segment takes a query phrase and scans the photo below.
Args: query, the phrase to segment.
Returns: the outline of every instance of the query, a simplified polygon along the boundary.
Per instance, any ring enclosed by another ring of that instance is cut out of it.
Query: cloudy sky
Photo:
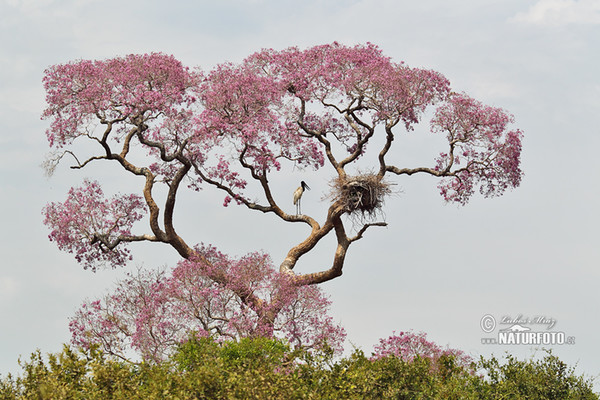
[[[332,315],[347,328],[349,343],[370,352],[377,339],[405,330],[423,331],[440,344],[459,348],[475,356],[510,352],[524,358],[536,352],[530,345],[482,345],[481,317],[488,314],[496,319],[545,317],[557,321],[553,329],[575,338],[575,345],[552,346],[554,353],[590,376],[600,375],[600,318],[595,308],[600,301],[599,201],[600,169],[597,152],[600,147],[600,0],[428,0],[280,1],[34,0],[0,0],[0,374],[17,371],[17,357],[27,358],[32,351],[55,352],[69,339],[67,320],[85,298],[104,294],[127,270],[83,271],[74,259],[48,242],[40,211],[46,203],[63,199],[69,187],[80,183],[84,177],[102,178],[109,172],[94,170],[73,172],[64,165],[49,179],[39,166],[48,150],[44,132],[48,124],[39,118],[45,102],[41,80],[45,67],[78,59],[100,59],[121,55],[158,51],[174,55],[187,65],[208,69],[223,61],[237,61],[262,48],[304,47],[337,41],[350,45],[372,41],[396,61],[440,71],[450,80],[454,89],[511,112],[525,134],[522,166],[526,174],[521,187],[495,199],[474,198],[465,208],[442,203],[434,180],[415,176],[397,180],[398,193],[386,203],[385,217],[389,228],[372,229],[350,249],[343,277],[324,285],[333,302]],[[207,242],[235,255],[263,248],[277,261],[307,233],[300,228],[283,230],[274,219],[234,207],[221,208],[221,195],[208,192],[183,198],[176,213],[188,242]],[[150,268],[177,262],[177,256],[168,247],[140,246],[134,248],[137,264]],[[303,211],[321,216],[325,205],[320,200],[328,189],[327,181],[313,175],[311,197],[304,198]],[[425,129],[407,135],[407,147],[436,156]],[[307,270],[328,264],[332,254],[331,241],[321,246],[301,267]],[[128,183],[115,175],[106,183],[107,189],[126,190]],[[297,170],[280,188],[292,192],[301,175]],[[528,325],[534,330],[546,330],[545,326]]]

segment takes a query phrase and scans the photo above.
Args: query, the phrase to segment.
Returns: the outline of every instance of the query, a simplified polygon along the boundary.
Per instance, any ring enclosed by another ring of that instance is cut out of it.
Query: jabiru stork
[[[294,191],[293,198],[293,203],[296,207],[296,215],[297,215],[301,213],[301,198],[305,190],[310,190],[310,187],[303,181],[301,181],[301,183],[299,187]]]

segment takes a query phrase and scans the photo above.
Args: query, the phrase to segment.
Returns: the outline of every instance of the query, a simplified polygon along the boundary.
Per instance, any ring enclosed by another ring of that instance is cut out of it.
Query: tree
[[[233,259],[219,252],[213,247],[203,246],[195,249],[208,263],[198,260],[183,260],[169,273],[165,271],[146,271],[141,269],[119,282],[115,290],[101,299],[84,303],[70,323],[73,343],[88,350],[99,342],[107,353],[128,360],[131,348],[135,349],[147,361],[158,362],[165,359],[174,352],[179,344],[189,339],[192,334],[195,338],[215,336],[222,340],[236,340],[240,338],[277,336],[285,339],[296,348],[308,350],[341,352],[345,334],[344,329],[334,323],[332,318],[327,314],[330,302],[316,285],[297,286],[286,274],[277,273],[268,255],[257,253],[249,254],[239,259]],[[272,320],[267,322],[256,317],[256,311],[245,305],[243,297],[231,295],[237,291],[248,290],[265,301],[263,312],[269,312],[268,307],[277,311]],[[224,285],[209,278],[213,274],[227,275],[228,283]]]
[[[443,348],[434,342],[427,340],[427,335],[423,332],[418,333],[408,332],[401,332],[384,339],[380,339],[379,344],[375,346],[372,359],[379,359],[392,356],[400,359],[406,362],[411,362],[417,357],[430,360],[433,367],[437,367],[441,360],[445,357],[452,357],[455,364],[466,370],[470,369],[475,360],[460,350],[448,348]]]
[[[509,128],[514,118],[502,109],[486,106],[465,94],[451,91],[448,80],[437,72],[394,63],[372,44],[349,47],[336,43],[305,49],[261,50],[239,64],[225,63],[206,73],[188,69],[172,57],[161,54],[134,55],[103,61],[79,61],[48,68],[44,78],[48,106],[43,115],[52,121],[46,135],[53,150],[45,165],[50,173],[67,154],[74,158],[72,168],[80,169],[97,162],[111,161],[142,180],[141,196],[132,194],[105,200],[97,183],[87,181],[83,188],[72,190],[66,202],[49,204],[45,209],[46,223],[52,231],[49,237],[62,249],[73,252],[85,268],[95,269],[101,265],[122,266],[130,257],[127,246],[133,242],[146,241],[168,243],[186,262],[197,263],[203,279],[225,288],[238,299],[238,306],[250,309],[256,326],[271,327],[288,302],[282,300],[288,289],[268,295],[252,288],[252,281],[237,280],[236,272],[214,266],[201,247],[191,245],[177,233],[173,220],[177,195],[185,184],[194,191],[207,186],[223,191],[225,207],[232,201],[253,211],[274,215],[283,223],[304,224],[311,230],[303,241],[292,246],[278,268],[292,286],[307,287],[340,277],[349,246],[361,238],[370,227],[387,225],[376,218],[390,189],[389,176],[425,174],[440,178],[439,189],[445,201],[466,204],[477,188],[485,196],[499,195],[520,184],[521,130]],[[286,213],[289,200],[275,197],[268,177],[285,172],[285,167],[329,169],[332,175],[332,191],[324,221],[308,215]],[[447,145],[429,166],[401,167],[393,162],[392,146],[399,131],[414,129],[429,109],[434,109],[429,130],[446,137]],[[299,260],[330,234],[337,239],[332,264],[317,272],[299,273],[294,270]],[[99,152],[84,157],[73,149],[74,143],[86,140],[95,144]],[[139,234],[132,233],[134,223],[147,216],[150,232]],[[167,192],[161,206],[154,189],[163,184]],[[358,161],[371,164],[372,172],[359,173]],[[349,234],[346,226],[349,217],[355,222],[356,230]],[[134,156],[134,146],[144,151],[145,159]],[[263,199],[253,200],[258,192]]]

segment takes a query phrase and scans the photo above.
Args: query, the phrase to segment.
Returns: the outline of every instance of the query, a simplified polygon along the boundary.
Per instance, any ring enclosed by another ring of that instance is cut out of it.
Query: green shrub
[[[503,363],[494,357],[487,359],[482,358],[478,364],[466,367],[452,355],[444,355],[437,359],[418,356],[409,361],[392,355],[378,358],[368,357],[360,350],[356,350],[348,357],[334,362],[331,353],[292,352],[286,343],[273,339],[259,338],[220,343],[208,338],[194,339],[181,345],[170,361],[157,364],[142,363],[134,364],[110,357],[95,349],[78,352],[67,346],[59,353],[43,357],[39,351],[34,352],[28,361],[20,363],[23,371],[20,377],[9,376],[0,380],[0,400],[25,399],[183,399],[430,399],[538,399],[583,400],[600,398],[592,390],[592,382],[576,375],[574,371],[549,352],[541,359],[520,361],[508,355]]]
[[[497,398],[501,396],[505,398],[519,398],[535,400],[569,400],[598,399],[598,395],[593,393],[592,389],[593,381],[580,376],[576,376],[573,367],[569,367],[549,351],[542,359],[536,360],[519,361],[512,355],[506,355],[506,362],[502,365],[494,356],[488,360],[481,359],[480,364],[487,376],[487,384],[484,391],[487,398]]]

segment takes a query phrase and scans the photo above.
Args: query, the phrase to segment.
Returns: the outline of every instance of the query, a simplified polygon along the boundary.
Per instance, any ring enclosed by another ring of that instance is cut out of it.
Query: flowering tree
[[[298,286],[284,274],[277,273],[269,257],[259,253],[249,254],[239,259],[232,259],[210,247],[203,246],[194,249],[204,257],[182,260],[172,272],[140,270],[119,283],[115,291],[102,299],[85,303],[76,313],[70,324],[74,343],[85,348],[99,342],[107,353],[127,359],[131,348],[137,350],[145,360],[159,361],[174,351],[178,344],[188,339],[192,332],[198,336],[215,336],[221,339],[275,335],[286,339],[291,345],[308,350],[330,348],[337,352],[341,351],[345,333],[327,314],[330,302],[315,285]],[[267,307],[277,310],[270,324],[256,318],[255,311],[246,306],[242,298],[233,294],[237,285],[266,300]],[[223,285],[207,277],[219,272],[230,277],[229,285]]]
[[[418,333],[408,332],[401,332],[384,339],[380,339],[380,343],[375,347],[372,359],[378,359],[391,356],[399,358],[406,362],[411,362],[417,357],[428,359],[432,362],[432,368],[436,368],[438,362],[442,356],[449,356],[454,357],[454,362],[459,366],[472,370],[471,365],[474,361],[472,358],[460,350],[448,348],[444,348],[431,341],[427,340],[427,335],[422,332]]]
[[[73,252],[84,267],[94,269],[101,265],[120,266],[129,260],[128,244],[141,241],[167,243],[184,259],[178,269],[191,262],[204,283],[198,285],[199,294],[213,284],[225,288],[228,294],[236,297],[236,306],[249,312],[248,323],[270,332],[290,301],[290,286],[306,287],[340,277],[349,245],[362,238],[369,227],[387,225],[375,218],[389,190],[389,176],[425,174],[440,178],[439,189],[445,201],[465,204],[477,189],[485,196],[501,195],[507,188],[518,187],[522,174],[519,166],[522,132],[509,126],[514,118],[501,109],[490,107],[452,90],[442,74],[393,62],[372,44],[348,47],[335,43],[306,49],[264,50],[252,55],[239,64],[223,64],[206,73],[190,70],[172,57],[161,54],[134,55],[103,61],[81,61],[50,67],[44,77],[48,106],[43,115],[52,121],[46,135],[53,150],[45,164],[50,173],[65,156],[73,157],[73,168],[80,169],[97,162],[113,162],[142,180],[138,195],[117,196],[109,200],[103,199],[99,185],[93,181],[71,191],[65,203],[46,206],[46,223],[52,231],[50,238],[62,249]],[[186,186],[194,191],[207,186],[223,191],[225,207],[232,201],[251,210],[275,215],[282,223],[305,224],[311,231],[302,242],[292,245],[278,267],[287,285],[274,284],[282,277],[247,278],[236,269],[217,267],[214,259],[178,235],[173,219],[177,195]],[[285,165],[301,168],[330,168],[333,188],[324,220],[285,212],[290,199],[279,199],[274,194],[268,177],[281,172]],[[446,148],[436,151],[429,166],[400,166],[393,162],[393,144],[399,131],[414,129],[430,106],[434,108],[429,130],[448,139]],[[317,272],[299,273],[294,270],[299,260],[330,233],[337,239],[332,263]],[[84,141],[94,143],[99,152],[85,156],[76,153],[75,144]],[[367,216],[351,235],[346,229],[344,216]],[[147,216],[150,231],[134,234],[133,223]],[[357,167],[358,160],[372,163],[372,173],[359,175]],[[155,188],[163,184],[167,193],[162,202],[155,194]],[[273,286],[267,292],[253,288],[259,281]],[[239,335],[253,330],[244,328]],[[258,190],[262,198],[254,199]]]

